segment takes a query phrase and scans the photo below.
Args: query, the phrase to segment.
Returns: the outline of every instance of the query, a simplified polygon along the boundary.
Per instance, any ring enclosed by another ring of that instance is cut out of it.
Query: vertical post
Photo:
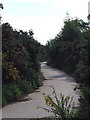
[[[90,26],[90,0],[88,3],[88,18],[89,28]]]
[[[2,30],[1,17],[1,13],[0,15],[0,119],[2,119]],[[3,6],[0,2],[0,12],[1,10],[2,8],[3,10]]]

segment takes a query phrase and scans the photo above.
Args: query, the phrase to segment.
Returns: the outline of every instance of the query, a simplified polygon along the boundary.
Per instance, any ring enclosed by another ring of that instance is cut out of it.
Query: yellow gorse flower
[[[46,96],[45,99],[46,100],[47,100]]]
[[[47,103],[44,104],[47,105]]]
[[[68,95],[67,98],[68,100],[70,97],[70,95]]]
[[[49,98],[49,103],[53,103],[52,102]]]
[[[15,76],[13,76],[14,81],[15,80]]]
[[[42,96],[46,95],[44,94],[46,93],[42,92]]]
[[[36,108],[39,109],[39,107]]]
[[[49,110],[46,111],[51,112]]]
[[[16,70],[16,67],[13,68]]]
[[[57,106],[54,104],[53,102],[53,106]]]
[[[56,100],[57,103],[60,103],[58,102],[60,101]]]

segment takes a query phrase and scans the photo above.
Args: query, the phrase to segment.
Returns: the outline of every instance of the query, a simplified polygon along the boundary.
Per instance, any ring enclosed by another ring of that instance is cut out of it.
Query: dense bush
[[[47,61],[47,50],[46,46],[42,45],[39,47],[39,52],[40,50],[39,54],[39,58],[41,62]]]
[[[89,42],[90,38],[90,27],[88,27],[87,22],[86,24],[83,20],[73,19],[66,19],[64,23],[64,26],[57,36],[53,39],[49,41],[48,41],[46,46],[48,50],[48,64],[59,69],[61,69],[73,76],[80,85],[79,87],[83,95],[80,100],[81,106],[82,109],[79,110],[80,114],[83,110],[84,113],[86,112],[85,117],[88,117],[90,114],[90,108],[89,110],[90,104],[89,105],[90,97],[90,84],[89,80],[90,62],[89,57],[88,57],[90,53],[90,46]],[[82,101],[85,101],[85,103],[82,103]],[[84,108],[84,110],[82,107],[83,104]]]
[[[3,102],[3,106],[12,101],[15,101],[19,99],[24,95],[25,95],[33,91],[39,87],[42,83],[40,69],[40,62],[39,58],[40,50],[40,43],[39,43],[33,38],[33,34],[34,34],[32,30],[31,30],[28,32],[23,32],[21,29],[20,31],[14,30],[13,29],[10,25],[11,24],[6,23],[2,25],[2,38],[3,40],[2,45],[2,49],[3,55],[2,53],[3,58],[2,63],[2,71],[3,77],[2,81],[3,85],[3,91],[2,89],[3,95],[2,93]]]
[[[88,56],[89,52],[88,49],[89,45],[88,45],[90,37],[90,28],[81,20],[76,20],[78,19],[72,20],[69,19],[64,22],[64,27],[63,27],[61,32],[53,39],[47,43],[47,47],[49,51],[48,54],[48,64],[52,65],[54,67],[58,67],[56,68],[62,69],[67,72],[74,76],[75,77],[77,82],[86,83],[88,86],[89,82],[88,77],[89,79],[88,72],[88,65],[90,64],[88,60]]]

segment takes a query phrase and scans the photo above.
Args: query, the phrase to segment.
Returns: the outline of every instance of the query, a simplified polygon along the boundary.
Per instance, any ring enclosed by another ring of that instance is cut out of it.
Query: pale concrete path
[[[58,96],[61,93],[65,95],[65,96],[69,94],[72,96],[74,96],[74,100],[76,105],[78,104],[78,99],[80,94],[78,90],[78,92],[73,91],[73,88],[77,85],[74,81],[74,79],[63,72],[59,70],[51,68],[52,67],[47,66],[45,62],[41,64],[41,70],[43,74],[47,80],[44,80],[43,82],[43,86],[41,87],[33,93],[28,95],[29,96],[25,97],[29,99],[29,101],[18,102],[10,105],[5,106],[2,110],[2,117],[5,118],[38,118],[52,116],[52,114],[42,109],[37,110],[37,107],[38,105],[44,107],[48,107],[46,106],[45,105],[44,98],[42,96],[42,92],[45,92],[47,94],[51,94],[52,92],[52,87],[50,86],[54,86]]]

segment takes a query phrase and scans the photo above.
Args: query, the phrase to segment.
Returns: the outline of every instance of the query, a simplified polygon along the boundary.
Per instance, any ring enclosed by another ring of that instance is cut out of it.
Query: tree
[[[0,3],[0,8],[3,9],[4,9],[3,5],[4,4]]]
[[[89,58],[90,54],[90,29],[87,24],[83,20],[73,19],[66,19],[64,23],[64,26],[61,31],[55,38],[51,40],[47,43],[48,55],[48,64],[52,66],[60,69],[63,70],[71,75],[75,78],[76,82],[80,83],[79,84],[79,88],[81,91],[83,96],[81,96],[79,100],[80,102],[80,106],[78,109],[78,113],[77,111],[76,117],[80,118],[78,117],[90,118],[90,103],[89,105],[90,97],[90,79],[89,75],[90,69],[90,62]]]

